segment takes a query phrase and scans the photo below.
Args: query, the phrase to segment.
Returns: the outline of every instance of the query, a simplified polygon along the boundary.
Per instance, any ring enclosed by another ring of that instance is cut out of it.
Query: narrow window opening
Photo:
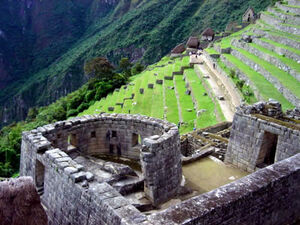
[[[275,158],[278,140],[278,135],[270,133],[271,132],[266,132],[264,133],[263,142],[261,146],[257,162],[257,167],[261,168],[272,164],[275,162]]]
[[[96,133],[97,132],[93,131],[91,133],[91,138],[96,138]]]
[[[132,147],[136,146],[141,144],[141,136],[135,133],[133,133],[132,136]]]
[[[44,183],[45,169],[44,165],[38,160],[36,160],[36,166],[35,177],[37,190],[39,195],[43,195],[44,191]]]
[[[68,151],[70,151],[76,149],[76,148],[78,145],[77,137],[76,134],[70,134],[68,137]]]
[[[117,137],[117,131],[112,131],[112,137]]]

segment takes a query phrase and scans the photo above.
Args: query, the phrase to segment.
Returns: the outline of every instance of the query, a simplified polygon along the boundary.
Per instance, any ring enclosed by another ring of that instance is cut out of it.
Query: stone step
[[[263,75],[266,79],[274,85],[279,92],[281,92],[284,97],[294,105],[299,108],[300,105],[300,101],[294,93],[293,93],[280,82],[277,78],[272,75],[273,74],[261,66],[257,64],[247,57],[245,56],[237,50],[233,49],[231,54],[239,59],[254,70],[258,72]],[[236,39],[234,39],[231,44],[237,48],[239,48],[243,49],[251,54],[255,53],[254,52],[253,49],[249,48],[245,43],[240,42]]]
[[[268,39],[281,44],[297,49],[300,49],[300,40],[299,42],[293,39],[286,37],[285,37],[278,35],[274,35],[270,33],[269,32],[256,27],[251,30],[253,33],[259,36],[262,36]]]
[[[123,178],[117,181],[111,182],[110,185],[112,185],[120,194],[125,195],[126,195],[140,191],[142,191],[144,187],[144,179],[142,178],[131,176],[124,176]]]
[[[280,22],[279,20],[274,17],[270,15],[264,14],[262,13],[260,17],[261,20],[268,24],[272,26],[276,29],[280,31],[289,33],[295,35],[300,35],[300,28],[298,27],[293,26],[289,26]]]
[[[276,8],[272,7],[270,7],[269,9],[268,7],[268,12],[272,13],[273,14],[277,17],[278,17],[283,21],[281,22],[295,25],[299,25],[300,23],[300,17],[298,17],[284,13],[284,12],[278,9],[277,11]]]

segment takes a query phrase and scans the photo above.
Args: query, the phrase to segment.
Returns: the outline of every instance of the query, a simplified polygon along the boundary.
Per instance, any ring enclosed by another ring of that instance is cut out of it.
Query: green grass
[[[245,102],[247,102],[249,104],[253,104],[257,102],[257,98],[255,96],[253,91],[251,87],[247,85],[244,85],[240,91],[244,98]],[[227,75],[234,83],[235,85],[241,80],[236,76],[232,77],[231,75],[230,77],[231,70],[228,68],[226,66],[220,59],[217,62],[218,64]],[[249,96],[249,92],[253,93]],[[246,93],[248,94],[245,94]]]
[[[207,95],[204,95],[204,93],[208,93],[207,92],[203,86],[201,81],[193,69],[190,69],[185,71],[185,76],[189,83],[194,97],[197,103],[197,111],[202,110],[207,110],[201,114],[197,119],[196,123],[198,128],[203,128],[217,123],[216,117],[214,111],[215,107],[213,102],[211,98]]]
[[[247,75],[249,79],[255,86],[258,90],[261,96],[266,100],[270,98],[275,99],[281,103],[284,110],[290,109],[294,107],[267,79],[262,75],[257,72],[232,55],[227,54],[223,56],[225,56],[227,60],[228,60],[232,63],[245,74]]]
[[[300,73],[300,65],[295,61],[291,59],[278,54],[273,51],[272,51],[268,49],[264,48],[261,46],[257,44],[251,43],[250,45],[254,47],[260,51],[266,54],[273,56],[277,58],[285,64],[296,71]]]
[[[245,56],[254,62],[261,66],[268,71],[281,82],[281,84],[291,91],[296,97],[300,98],[300,84],[298,80],[282,70],[260,58],[242,49],[240,49],[234,48],[239,51]]]
[[[262,38],[259,40],[261,40],[270,44],[274,45],[274,46],[282,48],[288,50],[297,54],[300,55],[300,50],[298,49],[293,48],[289,46],[281,44],[277,42],[270,40],[266,38]],[[300,45],[300,42],[299,43]]]
[[[206,48],[205,51],[209,54],[220,54],[213,48]]]

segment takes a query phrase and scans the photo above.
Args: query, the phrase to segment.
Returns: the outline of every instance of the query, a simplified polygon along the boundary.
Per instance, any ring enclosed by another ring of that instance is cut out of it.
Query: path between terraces
[[[217,102],[218,102],[227,121],[232,121],[233,119],[234,113],[231,109],[230,104],[228,99],[223,100],[219,100],[218,97],[219,96],[225,96],[225,94],[223,90],[218,84],[219,83],[218,80],[215,80],[214,77],[218,77],[222,75],[218,74],[215,75],[217,76],[212,76],[212,73],[217,73],[217,71],[213,71],[207,66],[205,58],[204,58],[202,54],[200,57],[198,55],[198,59],[200,64],[196,64],[195,67],[195,71],[199,77],[200,76],[209,77],[207,80],[214,94],[217,98],[215,98]],[[199,70],[197,73],[198,68],[202,74],[199,74]],[[195,61],[195,60],[194,56],[190,56],[193,57],[193,61]],[[205,62],[202,64],[200,63]]]

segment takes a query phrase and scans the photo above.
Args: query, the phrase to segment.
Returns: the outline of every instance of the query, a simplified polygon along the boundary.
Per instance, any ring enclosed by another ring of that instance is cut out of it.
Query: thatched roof
[[[199,46],[200,42],[198,38],[196,37],[190,37],[187,43],[187,47],[190,48],[196,48],[196,50]]]
[[[182,43],[178,45],[170,52],[173,54],[179,54],[183,53],[186,49],[184,44]]]
[[[40,202],[40,198],[35,188],[33,181],[31,177],[22,177],[17,179],[11,179],[7,181],[0,182],[0,224],[4,224],[17,225],[21,224],[34,225],[47,225],[47,216]]]
[[[202,32],[202,36],[209,36],[213,37],[215,35],[214,31],[210,28],[208,28]]]

